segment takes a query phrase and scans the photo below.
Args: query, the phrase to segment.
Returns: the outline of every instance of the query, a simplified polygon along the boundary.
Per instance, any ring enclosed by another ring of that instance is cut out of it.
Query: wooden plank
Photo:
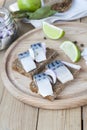
[[[28,129],[32,130],[36,130],[36,126],[37,118],[38,109],[36,108],[34,108],[30,106],[25,105],[17,100],[9,94],[8,93],[6,90],[5,91],[2,102],[1,101],[0,112],[0,130],[30,130]]]
[[[83,130],[87,130],[87,106],[84,106],[82,109],[82,114],[83,126]],[[87,17],[86,17],[80,20],[82,21],[80,22],[87,23]]]
[[[1,75],[0,76],[0,103],[1,103],[4,91],[4,89],[3,84],[1,79]],[[4,51],[0,52],[0,72],[1,74],[2,65],[2,60],[4,56]]]
[[[87,106],[84,106],[82,110],[83,123],[83,130],[87,130]]]
[[[56,110],[55,111],[49,110],[44,110],[40,109],[39,111],[39,115],[38,120],[37,130],[50,130],[48,129],[53,130],[81,130],[81,108],[75,108],[77,109],[59,110],[60,111]]]
[[[28,105],[24,105],[23,113],[22,120],[22,130],[36,130],[37,122],[38,112],[38,108],[35,108]],[[21,129],[20,128],[20,130],[21,130]]]
[[[5,89],[5,91],[2,102],[1,101],[0,112],[0,128],[3,130],[8,129],[6,130],[10,130],[14,128],[13,127],[16,129],[20,129],[18,130],[22,129],[21,126],[22,123],[21,122],[22,117],[23,109],[20,108],[24,108],[23,107],[22,103],[18,102],[9,94],[8,93]]]

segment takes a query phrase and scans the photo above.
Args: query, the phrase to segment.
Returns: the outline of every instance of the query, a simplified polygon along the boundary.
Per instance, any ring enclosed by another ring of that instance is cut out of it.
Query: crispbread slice
[[[32,78],[32,76],[40,72],[44,69],[45,69],[45,65],[49,63],[51,61],[58,55],[57,51],[53,50],[55,49],[46,48],[46,52],[48,52],[46,54],[47,60],[44,61],[39,63],[36,63],[37,68],[30,72],[27,72],[23,69],[22,65],[18,59],[18,58],[14,60],[13,64],[12,65],[13,70],[14,70],[20,73],[21,74],[26,76]]]

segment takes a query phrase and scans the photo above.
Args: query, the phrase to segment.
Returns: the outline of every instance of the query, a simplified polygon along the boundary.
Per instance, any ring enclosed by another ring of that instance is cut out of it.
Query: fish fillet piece
[[[48,77],[45,73],[41,73],[39,74],[38,74],[34,76],[34,80],[38,88],[38,93],[44,97],[48,96],[50,96],[48,95],[53,96],[53,93],[52,86]]]
[[[20,53],[18,56],[19,59],[25,71],[28,72],[32,71],[32,70],[36,69],[36,64],[35,63],[31,57],[29,53],[29,51],[25,51],[27,52]]]
[[[37,62],[41,62],[45,60],[46,60],[46,51],[45,53],[46,48],[45,47],[44,49],[45,45],[44,43],[44,48],[42,43],[34,43],[36,44],[33,44],[30,46],[30,50],[31,48],[34,53],[34,60]]]
[[[57,77],[57,78],[60,82],[64,84],[65,83],[74,79],[74,78],[71,72],[70,71],[61,61],[57,60],[55,61],[54,61],[47,65],[47,66],[48,69],[52,69],[55,73]]]
[[[54,58],[58,56],[57,50],[56,52],[54,49],[46,48],[46,58],[48,58],[44,61],[39,63],[36,62],[36,69],[35,69],[30,72],[26,72],[23,67],[19,59],[18,58],[14,59],[13,63],[12,64],[12,69],[20,73],[21,74],[31,78],[32,80],[32,76],[38,73],[40,73],[44,68],[45,70],[45,65],[52,61],[53,59],[54,61]]]

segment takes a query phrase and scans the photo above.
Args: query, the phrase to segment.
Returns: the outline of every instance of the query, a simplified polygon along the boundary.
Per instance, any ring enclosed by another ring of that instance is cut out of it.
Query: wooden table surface
[[[60,110],[45,110],[37,108],[35,108],[31,106],[25,104],[21,102],[16,99],[7,91],[2,82],[0,77],[0,130],[87,130],[87,106],[79,107],[74,109]],[[19,30],[19,36],[20,36],[32,29],[34,28],[29,24],[25,24],[21,22],[18,22]],[[12,2],[16,0],[0,0],[0,6],[4,6],[3,5],[7,7],[10,5],[8,4],[14,3]],[[0,54],[0,63],[1,63],[4,56],[5,51],[1,51]],[[87,18],[82,18],[84,19],[77,20],[77,22],[82,22],[87,23]],[[0,69],[2,69],[2,64],[0,64]]]

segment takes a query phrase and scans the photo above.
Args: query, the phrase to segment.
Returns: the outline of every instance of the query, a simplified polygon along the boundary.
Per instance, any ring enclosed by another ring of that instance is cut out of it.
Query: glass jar
[[[17,26],[10,13],[7,9],[3,8],[0,8],[0,50],[6,49],[15,39],[17,36]]]

